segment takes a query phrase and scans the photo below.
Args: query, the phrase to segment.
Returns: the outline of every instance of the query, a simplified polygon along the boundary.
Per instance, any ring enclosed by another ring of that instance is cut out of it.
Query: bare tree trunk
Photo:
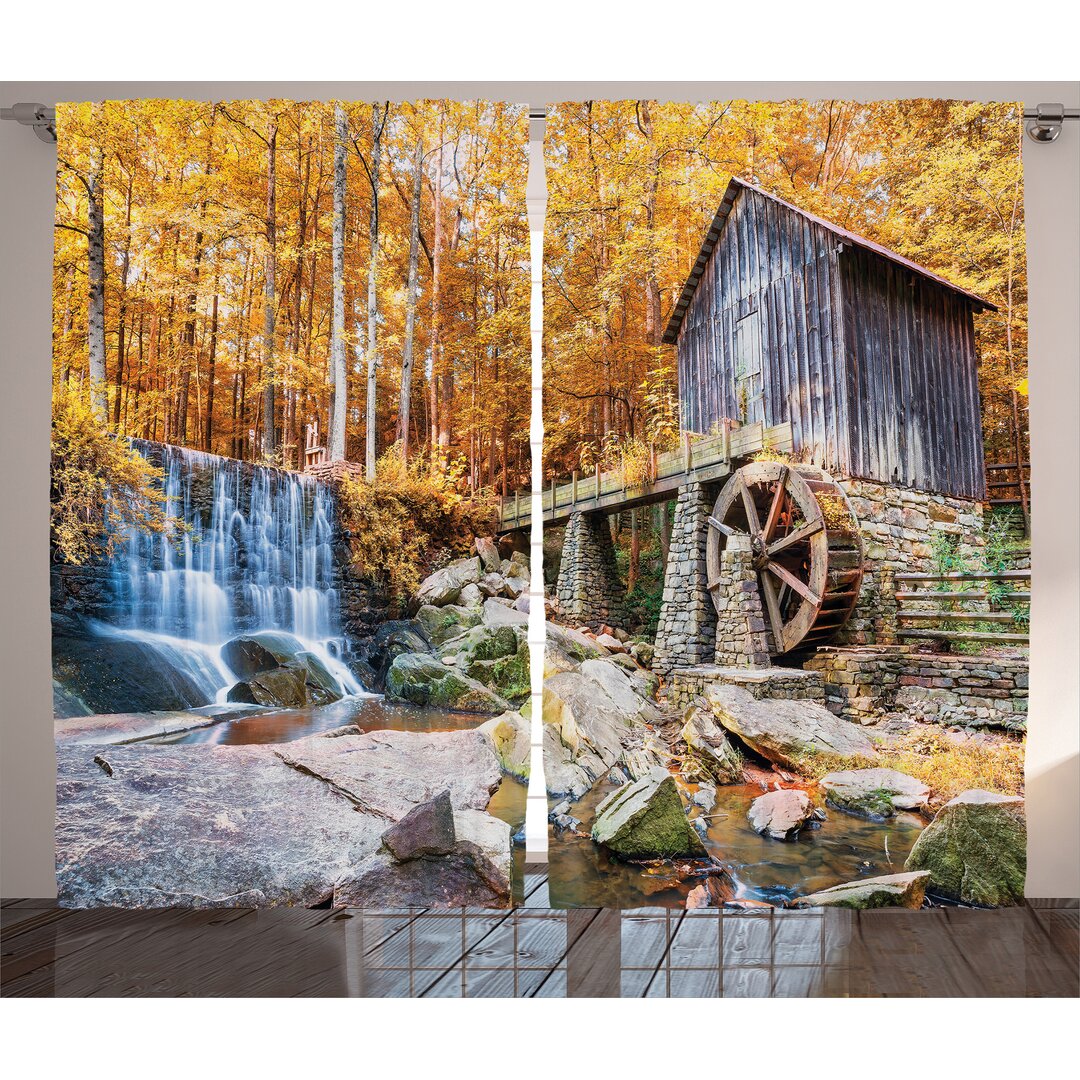
[[[439,141],[434,190],[434,204],[431,325],[430,344],[431,373],[429,384],[431,458],[433,463],[438,459],[440,426],[439,419],[439,381],[442,367],[441,356],[440,324],[441,304],[440,296],[441,278],[442,222],[443,141],[444,131],[443,118],[441,114],[438,137]]]
[[[115,383],[115,399],[113,405],[113,429],[119,431],[121,427],[121,416],[127,342],[126,337],[127,295],[128,276],[130,268],[132,200],[133,188],[133,176],[129,173],[126,196],[125,225],[125,234],[119,288],[117,361]]]
[[[335,105],[335,130],[332,246],[332,275],[333,285],[331,347],[331,372],[333,389],[330,416],[328,445],[330,462],[345,459],[345,441],[347,393],[347,375],[344,336],[345,314],[344,249],[345,227],[345,208],[347,173],[346,148],[348,137],[348,122],[343,106]]]
[[[410,225],[410,239],[405,336],[403,350],[398,421],[398,438],[401,443],[402,461],[408,461],[408,448],[415,333],[416,310],[418,298],[418,268],[420,209],[422,193],[422,175],[423,155],[422,140],[418,138],[414,158],[414,178]]]
[[[276,116],[271,122],[267,139],[268,157],[266,216],[266,243],[264,289],[263,398],[263,445],[265,457],[272,458],[277,450],[275,423],[275,396],[276,270],[276,157],[278,122]]]
[[[213,421],[216,351],[219,320],[219,295],[215,281],[215,290],[213,298],[209,346],[208,347],[207,395],[204,440],[204,448],[207,453],[212,452]]]
[[[381,113],[377,104],[372,104],[372,119],[373,135],[370,180],[372,192],[369,233],[370,247],[367,293],[367,348],[366,352],[367,380],[365,435],[365,476],[370,481],[374,481],[376,469],[376,401],[378,358],[377,343],[377,284],[379,225],[379,200],[382,133],[384,129],[389,107],[387,102]]]
[[[88,185],[88,353],[91,399],[95,416],[103,425],[108,423],[108,399],[106,382],[105,313],[105,235],[103,202],[104,174],[104,151],[100,144],[95,143],[91,152],[92,158]]]

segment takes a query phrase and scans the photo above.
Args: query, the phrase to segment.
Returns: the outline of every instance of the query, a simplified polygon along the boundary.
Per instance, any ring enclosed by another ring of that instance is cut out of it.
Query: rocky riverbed
[[[599,632],[549,623],[545,658],[544,713],[545,764],[552,831],[549,864],[552,903],[558,906],[772,906],[919,907],[925,903],[1010,904],[1022,899],[1025,840],[1022,797],[978,790],[963,791],[944,805],[933,805],[928,784],[886,765],[892,740],[918,726],[908,717],[891,717],[877,729],[851,723],[810,700],[785,700],[754,694],[742,686],[715,684],[683,710],[667,708],[648,667],[649,650],[608,627]],[[831,771],[820,769],[820,762],[836,763]]]

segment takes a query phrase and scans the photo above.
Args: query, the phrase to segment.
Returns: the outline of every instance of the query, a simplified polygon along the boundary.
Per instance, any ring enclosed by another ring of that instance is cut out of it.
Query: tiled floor
[[[549,910],[545,872],[539,866],[527,868],[525,907],[502,914],[483,909],[378,912],[289,909],[244,910],[67,911],[49,901],[15,900],[3,902],[3,996],[130,996],[607,997],[1078,996],[1078,908],[1071,903],[1000,910],[755,911],[640,909],[632,911]]]

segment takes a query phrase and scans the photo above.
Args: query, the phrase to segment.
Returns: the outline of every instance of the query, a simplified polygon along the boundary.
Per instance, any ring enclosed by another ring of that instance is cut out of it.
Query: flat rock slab
[[[146,744],[97,748],[61,743],[57,749],[57,873],[60,902],[67,907],[112,906],[116,907],[314,905],[331,898],[336,882],[377,849],[386,820],[357,812],[355,805],[321,781],[285,765],[270,746],[163,746]],[[112,776],[93,758],[107,762]]]
[[[872,742],[860,727],[835,716],[824,707],[805,700],[758,699],[742,687],[716,686],[709,689],[706,699],[718,721],[753,750],[771,762],[797,769],[801,758],[808,753],[822,752],[847,757],[876,758],[877,752]]]
[[[54,735],[57,742],[86,745],[107,745],[177,734],[209,726],[234,716],[252,714],[257,710],[231,709],[215,716],[185,711],[158,711],[81,716],[58,720],[54,724]]]
[[[893,906],[916,909],[922,906],[931,875],[923,871],[870,878],[843,884],[795,900],[789,905],[796,908],[809,907],[839,907],[860,910]]]
[[[431,733],[383,730],[362,735],[317,735],[273,747],[275,754],[285,763],[323,779],[366,811],[385,820],[398,821],[417,805],[428,802],[445,789],[449,789],[453,809],[483,810],[501,780],[500,764],[488,738],[475,730]]]
[[[819,785],[830,804],[844,811],[873,820],[880,820],[893,816],[896,810],[921,810],[926,808],[931,790],[919,780],[896,770],[884,768],[835,771],[821,778]]]

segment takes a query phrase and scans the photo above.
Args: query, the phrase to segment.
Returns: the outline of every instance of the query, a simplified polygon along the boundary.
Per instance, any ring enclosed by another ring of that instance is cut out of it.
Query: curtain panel
[[[1023,791],[1029,580],[1023,200],[1020,105],[918,100],[876,103],[598,101],[553,105],[547,119],[548,226],[545,250],[545,578],[549,600],[543,704],[551,902],[558,907],[857,907],[1013,904],[1022,898],[1026,857]]]

